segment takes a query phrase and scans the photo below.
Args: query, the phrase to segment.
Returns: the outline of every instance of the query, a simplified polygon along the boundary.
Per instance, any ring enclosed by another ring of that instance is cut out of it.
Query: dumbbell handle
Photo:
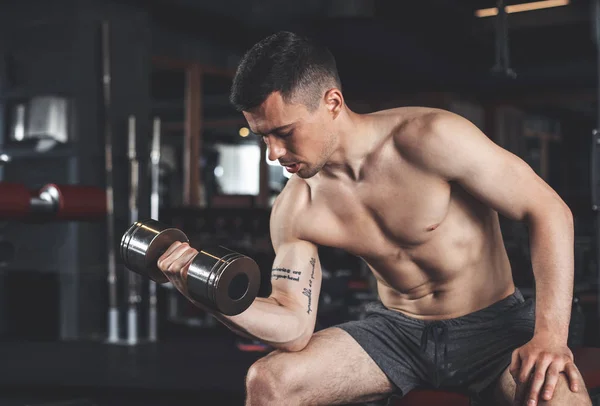
[[[223,247],[197,249],[199,253],[194,259],[189,267],[185,283],[191,298],[210,308],[227,315],[236,315],[247,309],[256,297],[260,283],[260,271],[256,262],[246,256]],[[121,256],[127,268],[135,272],[149,277],[158,283],[168,282],[167,278],[160,270],[157,265],[158,258],[176,241],[188,242],[187,236],[180,230],[166,226],[154,220],[133,223],[123,236],[120,247]]]

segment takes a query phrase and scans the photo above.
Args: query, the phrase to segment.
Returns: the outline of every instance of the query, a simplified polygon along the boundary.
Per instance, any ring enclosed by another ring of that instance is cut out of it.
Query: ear
[[[340,114],[344,105],[344,99],[342,94],[340,90],[336,88],[332,88],[327,91],[324,96],[324,101],[326,106],[328,110],[332,115],[334,119]]]

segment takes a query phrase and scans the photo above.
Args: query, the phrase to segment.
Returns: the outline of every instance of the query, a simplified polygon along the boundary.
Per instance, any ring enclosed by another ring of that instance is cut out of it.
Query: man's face
[[[284,101],[279,92],[274,92],[259,106],[251,111],[243,112],[252,132],[262,137],[267,145],[269,160],[276,160],[291,173],[296,173],[303,178],[309,178],[315,175],[323,167],[334,150],[336,141],[333,119],[327,106],[322,101],[316,111],[310,112],[304,104],[291,104]]]

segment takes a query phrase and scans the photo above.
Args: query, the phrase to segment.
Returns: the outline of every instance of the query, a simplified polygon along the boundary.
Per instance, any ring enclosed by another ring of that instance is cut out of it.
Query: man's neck
[[[324,176],[340,178],[348,178],[354,181],[360,180],[361,176],[361,169],[365,159],[376,143],[378,138],[374,126],[373,119],[368,115],[355,113],[348,109],[346,109],[341,117],[336,148],[334,152],[328,160],[322,170]]]

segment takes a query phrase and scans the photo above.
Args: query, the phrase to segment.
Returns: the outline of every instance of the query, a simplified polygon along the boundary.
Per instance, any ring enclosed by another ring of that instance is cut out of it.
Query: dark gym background
[[[597,0],[571,0],[568,5],[493,17],[476,17],[476,10],[498,6],[494,0],[421,0],[415,1],[339,0],[146,0],[4,0],[0,5],[0,182],[19,183],[34,191],[49,183],[106,188],[105,139],[107,127],[112,134],[115,245],[130,223],[129,198],[128,122],[134,117],[140,174],[138,198],[140,220],[150,216],[150,154],[154,118],[161,124],[160,220],[183,229],[195,244],[214,240],[253,257],[268,275],[273,257],[268,228],[270,205],[287,180],[280,167],[267,164],[263,144],[252,134],[245,136],[243,116],[228,105],[228,91],[235,68],[243,52],[262,37],[282,29],[310,35],[324,42],[336,56],[347,102],[357,113],[408,105],[439,107],[464,115],[480,127],[491,139],[526,160],[566,201],[575,215],[575,295],[570,340],[571,348],[600,347],[598,284],[599,254],[595,181],[597,149],[593,133],[598,124],[598,49],[600,13]],[[0,405],[111,405],[242,404],[246,369],[269,349],[238,337],[184,300],[168,286],[158,287],[158,340],[148,340],[148,281],[142,282],[137,343],[108,342],[107,223],[106,217],[71,220],[47,217],[18,219],[0,214]],[[377,297],[363,263],[348,254],[322,246],[324,280],[317,328],[360,316],[363,304]],[[66,101],[67,140],[48,140],[49,135],[25,131],[25,137],[15,137],[20,106],[31,106],[40,95]],[[535,294],[525,226],[503,220],[503,231],[517,285],[527,295]],[[120,338],[126,337],[126,270],[117,262]],[[110,104],[105,108],[102,25],[109,26]],[[269,294],[268,276],[261,287],[261,295]],[[532,2],[510,0],[505,5]]]

